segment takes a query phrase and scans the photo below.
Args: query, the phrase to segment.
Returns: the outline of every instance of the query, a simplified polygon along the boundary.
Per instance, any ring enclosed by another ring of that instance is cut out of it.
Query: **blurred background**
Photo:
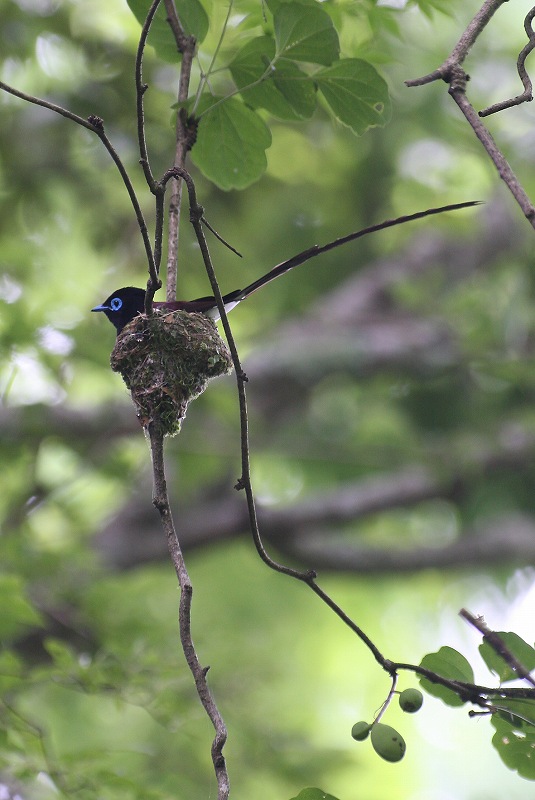
[[[456,616],[462,606],[485,616],[490,628],[515,631],[533,644],[535,531],[535,430],[533,233],[441,82],[407,90],[403,82],[439,66],[480,4],[466,0],[400,5],[363,0],[343,6],[353,16],[341,33],[343,54],[370,59],[389,83],[393,108],[391,124],[356,138],[320,110],[308,124],[274,123],[266,176],[244,192],[221,192],[193,171],[208,221],[245,256],[240,260],[212,238],[210,246],[223,292],[245,285],[294,253],[387,218],[453,202],[481,199],[486,204],[375,234],[302,265],[242,303],[230,320],[247,374],[254,487],[265,545],[278,560],[318,570],[320,583],[390,659],[418,664],[423,654],[451,644],[477,665],[478,636]],[[177,640],[177,581],[151,501],[150,457],[125,387],[108,366],[115,332],[103,316],[88,312],[115,288],[147,280],[141,237],[118,173],[95,136],[58,116],[3,93],[0,97],[0,470],[0,611],[2,708],[0,718],[0,779],[24,797],[215,798],[210,757],[211,729],[195,697]],[[226,753],[235,799],[283,800],[314,784],[344,800],[469,800],[531,797],[532,786],[502,765],[491,745],[492,727],[428,697],[421,712],[410,719],[393,706],[384,720],[404,734],[408,752],[400,765],[388,765],[349,735],[354,721],[373,718],[390,684],[363,645],[304,587],[268,570],[258,559],[248,532],[244,498],[232,489],[240,472],[238,404],[234,379],[218,379],[190,408],[181,433],[167,443],[170,495],[194,586],[193,635],[202,664],[211,664],[210,683],[230,732]],[[83,116],[97,113],[130,172],[150,224],[154,208],[138,164],[133,73],[138,26],[123,0],[0,0],[0,78],[18,89],[47,98]],[[525,41],[523,22],[529,2],[503,6],[468,59],[469,97],[477,109],[521,92],[514,62]],[[157,62],[149,47],[145,55],[147,134],[155,175],[172,163],[175,69]],[[488,119],[490,129],[531,197],[535,192],[534,108],[524,105]],[[190,299],[210,292],[186,213],[181,232],[179,296]],[[217,7],[206,51],[215,46],[222,9]],[[249,13],[252,2],[236,2],[236,15]],[[410,674],[402,675],[400,689],[417,683]],[[477,681],[494,684],[483,666]]]

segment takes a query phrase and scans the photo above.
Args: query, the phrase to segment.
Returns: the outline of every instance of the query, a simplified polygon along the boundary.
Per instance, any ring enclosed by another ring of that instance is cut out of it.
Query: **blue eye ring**
[[[116,311],[120,310],[123,304],[122,300],[118,297],[114,297],[110,302],[110,307],[112,311]]]

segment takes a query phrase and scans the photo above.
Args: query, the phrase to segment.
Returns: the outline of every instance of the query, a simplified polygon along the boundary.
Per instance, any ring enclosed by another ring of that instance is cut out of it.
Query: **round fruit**
[[[365,740],[368,736],[371,728],[370,724],[364,721],[359,721],[353,725],[351,732],[352,737],[357,741],[361,741]]]
[[[405,754],[406,746],[405,742],[400,734],[393,728],[387,725],[380,723],[372,725],[371,734],[371,739],[372,745],[376,753],[385,760],[391,762],[396,762],[401,760]]]
[[[399,700],[400,707],[403,711],[409,713],[415,713],[420,709],[423,703],[423,694],[418,689],[410,688],[400,693]]]

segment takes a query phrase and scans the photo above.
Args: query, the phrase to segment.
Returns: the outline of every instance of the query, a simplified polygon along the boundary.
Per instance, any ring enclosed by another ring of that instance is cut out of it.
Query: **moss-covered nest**
[[[178,432],[190,401],[202,393],[211,379],[232,372],[232,361],[228,348],[219,335],[215,323],[203,314],[178,311],[172,313],[155,310],[152,316],[139,315],[120,332],[111,355],[111,369],[121,374],[131,393],[138,417],[143,426],[155,425],[164,435],[172,435]]]

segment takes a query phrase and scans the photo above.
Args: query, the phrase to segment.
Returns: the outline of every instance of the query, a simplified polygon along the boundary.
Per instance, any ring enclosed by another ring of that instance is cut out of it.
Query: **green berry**
[[[423,694],[418,689],[410,688],[400,693],[399,700],[400,707],[403,711],[409,713],[415,713],[420,709],[423,703]]]
[[[376,753],[385,760],[391,762],[397,762],[401,760],[405,754],[406,746],[405,742],[400,734],[393,728],[387,725],[381,723],[377,723],[372,726],[371,733],[371,739],[372,745]]]
[[[353,725],[351,732],[352,737],[357,741],[361,741],[365,740],[368,736],[372,726],[368,723],[364,721],[359,721]]]

